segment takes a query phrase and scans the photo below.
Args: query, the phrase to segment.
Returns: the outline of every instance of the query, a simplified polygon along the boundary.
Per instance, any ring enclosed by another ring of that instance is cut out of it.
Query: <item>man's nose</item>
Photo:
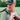
[[[10,6],[9,8],[11,8]]]

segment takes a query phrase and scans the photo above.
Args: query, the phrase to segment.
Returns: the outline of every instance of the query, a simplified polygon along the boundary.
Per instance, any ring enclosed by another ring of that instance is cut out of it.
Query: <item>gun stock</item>
[[[0,11],[0,13],[6,10],[6,7],[4,10]]]
[[[15,20],[20,20],[18,17],[14,17]]]

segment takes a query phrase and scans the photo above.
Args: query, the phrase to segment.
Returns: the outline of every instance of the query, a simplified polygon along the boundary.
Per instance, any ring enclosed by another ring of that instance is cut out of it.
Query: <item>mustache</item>
[[[11,8],[10,6],[9,8]]]

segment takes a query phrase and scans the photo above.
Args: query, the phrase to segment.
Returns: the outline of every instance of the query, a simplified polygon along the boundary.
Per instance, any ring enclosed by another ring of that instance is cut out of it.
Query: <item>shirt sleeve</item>
[[[2,12],[1,16],[1,20],[5,20],[5,16],[6,12],[4,12],[6,11]]]
[[[20,20],[20,15],[19,17],[18,12],[16,12],[16,18],[17,16]]]

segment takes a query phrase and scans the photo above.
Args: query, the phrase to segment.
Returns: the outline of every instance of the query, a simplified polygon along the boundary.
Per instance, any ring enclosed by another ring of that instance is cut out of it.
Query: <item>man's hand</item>
[[[12,13],[10,17],[10,20],[14,20],[12,19],[15,17],[15,13]]]

